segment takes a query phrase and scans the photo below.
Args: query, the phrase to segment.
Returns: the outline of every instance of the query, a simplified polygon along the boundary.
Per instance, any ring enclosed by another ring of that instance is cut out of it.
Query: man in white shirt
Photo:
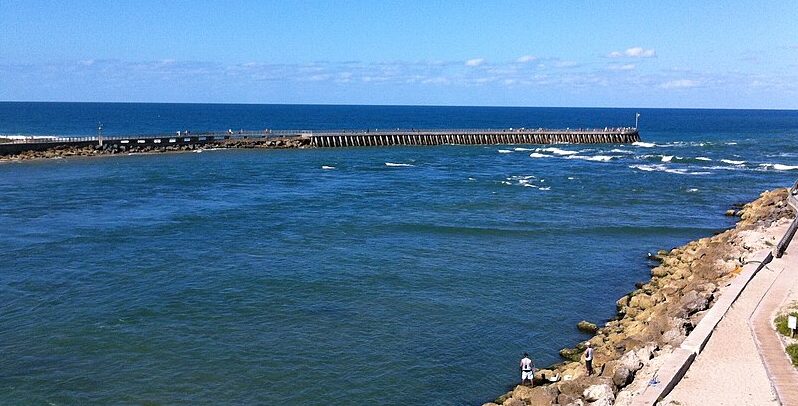
[[[529,353],[524,353],[524,358],[520,361],[521,377],[522,381],[521,383],[523,386],[528,379],[530,385],[533,385],[534,373],[534,366],[533,362],[529,357]]]
[[[593,374],[593,368],[592,364],[593,358],[593,349],[591,344],[588,340],[588,342],[586,342],[586,347],[587,347],[584,354],[586,369],[589,376]]]

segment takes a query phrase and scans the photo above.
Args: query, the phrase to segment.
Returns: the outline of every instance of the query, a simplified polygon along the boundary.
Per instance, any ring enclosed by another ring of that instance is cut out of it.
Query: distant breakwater
[[[308,148],[390,146],[523,144],[540,144],[567,143],[590,144],[607,143],[620,144],[640,141],[639,132],[634,128],[575,129],[503,129],[373,130],[308,131],[304,130],[258,131],[215,133],[163,135],[159,136],[69,137],[34,137],[12,139],[0,144],[0,158],[14,160],[130,153],[183,151],[207,148]]]

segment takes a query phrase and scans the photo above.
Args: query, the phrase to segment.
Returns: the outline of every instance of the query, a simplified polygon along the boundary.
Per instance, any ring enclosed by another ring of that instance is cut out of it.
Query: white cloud
[[[677,80],[672,80],[661,84],[660,87],[666,89],[672,89],[691,88],[701,85],[698,81],[686,79],[679,79]]]
[[[473,58],[475,59],[470,59],[465,62],[466,67],[467,66],[474,67],[479,66],[485,63],[485,59],[481,58]]]
[[[614,51],[610,52],[607,56],[611,58],[618,58],[624,56],[634,58],[650,58],[656,56],[656,51],[653,49],[645,49],[641,47],[633,47],[629,48],[622,52],[618,51]]]
[[[516,59],[516,62],[521,63],[535,62],[538,58],[534,56],[530,55],[525,55]]]

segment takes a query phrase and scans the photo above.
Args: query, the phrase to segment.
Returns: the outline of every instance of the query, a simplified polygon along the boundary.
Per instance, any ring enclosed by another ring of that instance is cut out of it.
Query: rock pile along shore
[[[42,151],[27,151],[17,154],[5,156],[0,156],[0,161],[16,161],[36,159],[48,159],[78,156],[95,156],[134,153],[153,153],[191,151],[214,148],[231,149],[252,149],[257,148],[272,149],[305,148],[310,147],[310,139],[295,137],[287,137],[285,138],[251,139],[233,139],[214,141],[204,143],[172,145],[151,144],[137,145],[133,144],[128,146],[118,144],[94,145],[81,147],[68,145],[63,145]]]
[[[567,361],[536,372],[535,387],[518,386],[485,406],[505,405],[510,406],[538,405],[587,406],[630,405],[635,393],[646,387],[667,356],[682,343],[729,284],[740,272],[747,258],[759,250],[773,248],[778,242],[765,235],[765,229],[791,220],[794,214],[787,204],[787,189],[763,192],[760,197],[733,214],[741,217],[735,227],[711,237],[699,239],[668,251],[660,251],[653,257],[660,262],[651,272],[652,279],[617,301],[618,316],[598,329],[590,342],[594,348],[594,376],[587,376],[584,363],[579,361],[585,349],[584,342],[574,348],[563,349],[560,354]],[[587,332],[592,326],[580,322],[580,329]]]

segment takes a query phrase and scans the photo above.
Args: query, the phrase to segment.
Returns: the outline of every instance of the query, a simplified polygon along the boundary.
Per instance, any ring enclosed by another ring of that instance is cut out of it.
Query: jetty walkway
[[[518,128],[496,129],[423,129],[367,130],[280,130],[209,132],[198,133],[180,132],[173,134],[106,136],[101,135],[80,137],[46,136],[13,136],[0,143],[0,156],[17,154],[28,151],[44,151],[50,149],[69,147],[128,150],[134,149],[167,149],[173,147],[189,147],[196,148],[229,144],[239,141],[253,142],[258,141],[291,140],[291,145],[322,148],[337,147],[454,145],[529,144],[575,143],[586,144],[608,143],[617,144],[633,143],[640,140],[638,129],[629,127],[615,128],[606,127],[601,129],[536,129]]]

